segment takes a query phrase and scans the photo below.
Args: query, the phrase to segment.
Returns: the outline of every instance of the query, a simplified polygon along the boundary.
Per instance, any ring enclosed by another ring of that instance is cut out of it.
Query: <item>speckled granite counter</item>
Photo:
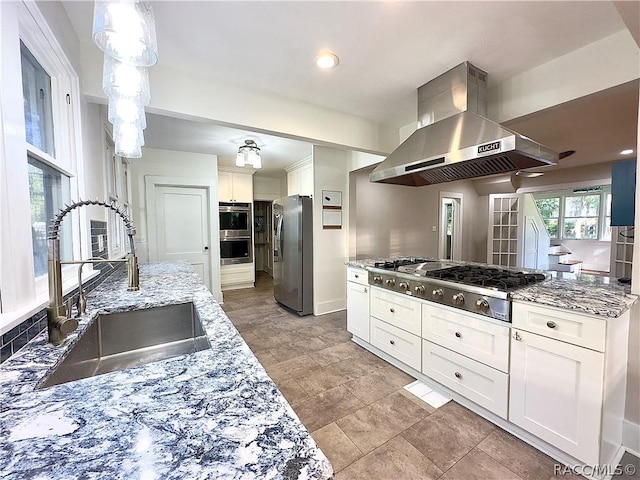
[[[80,327],[59,347],[46,343],[46,331],[0,366],[0,478],[9,479],[176,479],[322,479],[332,477],[332,467],[215,300],[186,262],[141,265],[140,277],[141,291],[126,292],[126,278],[116,273],[89,296],[88,314],[80,322]],[[125,311],[190,301],[194,303],[211,344],[211,349],[134,368],[39,390],[33,390],[93,320],[98,312]]]
[[[559,272],[543,272],[553,275],[550,279],[534,285],[522,288],[511,293],[511,298],[517,301],[532,302],[544,305],[613,318],[619,317],[637,301],[638,297],[630,293],[630,287],[619,283],[613,278],[584,274],[575,274]],[[373,267],[375,262],[391,260],[398,260],[412,257],[393,257],[389,258],[351,260],[346,264],[353,267],[366,268]],[[452,262],[447,259],[447,263],[467,263],[478,264],[471,262]]]

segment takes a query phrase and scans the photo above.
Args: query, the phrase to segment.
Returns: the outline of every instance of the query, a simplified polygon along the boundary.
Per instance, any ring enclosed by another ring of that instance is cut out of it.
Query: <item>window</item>
[[[51,83],[51,78],[21,40],[20,44],[25,125],[27,148],[29,187],[29,196],[31,208],[31,227],[34,263],[34,270],[36,277],[47,274],[47,257],[48,253],[46,235],[52,219],[59,209],[63,207],[64,202],[69,200],[70,178],[44,162],[55,163],[55,146]],[[69,259],[71,254],[70,227],[64,223],[61,232],[61,258]]]
[[[535,202],[550,237],[554,239],[603,240],[611,240],[610,216],[611,210],[611,200],[610,187],[606,187],[593,187],[568,191],[552,192],[534,195]]]
[[[77,198],[81,180],[76,175],[81,149],[79,82],[72,66],[35,2],[19,2],[0,2],[0,16],[3,24],[13,27],[0,29],[0,68],[5,88],[0,90],[0,103],[5,119],[11,120],[2,131],[0,155],[0,175],[4,180],[0,185],[0,253],[2,265],[0,269],[0,333],[4,333],[47,304],[47,242],[48,224],[59,209],[72,198]],[[61,257],[67,261],[81,256],[80,216],[75,211],[66,217],[61,230]],[[63,288],[68,291],[77,281],[77,267],[63,268]]]
[[[115,150],[112,139],[107,133],[106,140],[105,159],[107,188],[109,201],[114,201],[128,213],[130,205],[129,201],[130,195],[129,169],[130,167],[128,159],[115,155]],[[108,220],[109,242],[109,256],[113,258],[123,255],[128,252],[129,247],[125,230],[123,226],[121,217],[110,209]]]
[[[47,267],[48,252],[46,236],[49,225],[53,217],[69,198],[70,185],[69,178],[52,168],[29,156],[29,189],[31,208],[32,239],[34,262],[34,270],[36,277],[47,274]],[[61,231],[61,258],[70,259],[72,254],[70,241],[71,235],[69,223],[63,223]]]

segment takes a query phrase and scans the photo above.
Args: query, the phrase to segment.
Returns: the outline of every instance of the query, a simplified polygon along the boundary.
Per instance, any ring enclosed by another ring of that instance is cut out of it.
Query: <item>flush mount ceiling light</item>
[[[256,169],[262,168],[262,165],[260,153],[260,149],[254,140],[249,139],[245,140],[245,144],[238,148],[238,152],[236,158],[236,166],[241,167],[247,166],[251,166]]]
[[[314,60],[317,66],[322,69],[328,69],[335,68],[339,63],[339,58],[333,53],[329,51],[325,51],[317,55]]]
[[[625,155],[629,155],[633,153],[634,151],[631,149],[625,149],[620,152],[620,154]]]

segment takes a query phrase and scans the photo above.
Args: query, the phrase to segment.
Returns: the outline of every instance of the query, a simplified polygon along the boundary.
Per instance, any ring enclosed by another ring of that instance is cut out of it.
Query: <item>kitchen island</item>
[[[631,309],[638,297],[629,293],[629,287],[609,278],[590,275],[524,271],[468,262],[456,262],[410,257],[397,257],[389,259],[366,259],[347,262],[347,330],[353,334],[352,340],[430,387],[443,392],[466,407],[566,465],[594,465],[615,466],[625,452],[622,443],[626,397],[628,340]],[[603,478],[599,471],[588,478]]]
[[[141,265],[140,270],[140,291],[128,293],[125,274],[117,272],[89,295],[87,314],[80,319],[80,325],[60,347],[48,343],[46,330],[0,367],[0,479],[42,478],[66,479],[89,478],[120,479],[326,479],[333,475],[332,467],[216,301],[187,262]],[[38,387],[100,313],[121,312],[193,301],[212,349],[42,389]]]

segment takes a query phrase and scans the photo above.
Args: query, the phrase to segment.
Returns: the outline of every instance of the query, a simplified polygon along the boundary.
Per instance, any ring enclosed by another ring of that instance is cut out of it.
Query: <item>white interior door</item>
[[[192,265],[207,287],[211,290],[210,253],[209,203],[207,189],[196,187],[156,186],[155,191],[157,255],[157,261],[186,260]]]

